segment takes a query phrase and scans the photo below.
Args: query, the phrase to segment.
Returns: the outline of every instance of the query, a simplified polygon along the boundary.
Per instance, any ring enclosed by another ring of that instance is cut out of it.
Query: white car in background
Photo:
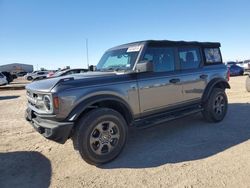
[[[31,81],[32,80],[38,80],[46,78],[48,73],[50,72],[48,71],[35,71],[31,73],[29,73],[26,75],[25,76],[26,79]]]
[[[249,71],[250,69],[250,60],[244,60],[246,61],[241,61],[236,63],[236,65],[237,65],[243,68],[245,72],[246,71]]]
[[[4,85],[8,84],[8,82],[5,76],[0,72],[0,85]]]

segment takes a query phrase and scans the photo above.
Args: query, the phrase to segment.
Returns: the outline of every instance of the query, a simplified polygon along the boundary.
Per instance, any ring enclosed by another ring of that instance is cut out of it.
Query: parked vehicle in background
[[[59,71],[53,70],[51,71],[49,71],[48,75],[47,73],[47,78],[51,77],[57,72]]]
[[[32,76],[32,80],[35,81],[41,80],[47,78],[47,76],[49,72],[50,71],[41,71],[39,72],[38,72],[34,75]]]
[[[239,62],[236,64],[244,69],[244,71],[249,71],[250,69],[250,60],[246,60],[244,61]]]
[[[238,62],[231,61],[229,62],[226,63],[226,64],[229,69],[232,65],[236,65],[237,63]]]
[[[236,66],[237,65],[243,68],[245,70],[243,71],[248,71],[250,67],[249,68],[249,63],[250,61],[241,61],[237,62]]]
[[[11,74],[11,75],[13,79],[17,79],[17,75],[15,74]]]
[[[15,74],[18,76],[16,77],[22,77],[26,75],[28,73],[26,72],[19,72]]]
[[[39,79],[43,79],[47,77],[48,71],[35,71],[31,73],[29,73],[24,77],[28,80],[31,81],[32,80]]]
[[[246,89],[249,93],[250,91],[250,75],[248,75],[246,79]]]
[[[12,75],[8,72],[5,71],[1,73],[4,74],[8,82],[9,83],[10,83],[14,80],[13,79]]]
[[[4,85],[8,84],[8,82],[6,77],[3,73],[2,75],[2,72],[0,72],[0,85]]]
[[[244,75],[244,68],[241,67],[236,64],[234,64],[229,67],[230,75],[231,76],[237,76]]]
[[[52,75],[51,74],[50,78],[55,77],[65,76],[73,74],[78,74],[83,73],[88,71],[88,69],[84,69],[80,68],[78,69],[68,69],[60,71],[58,71]]]
[[[227,112],[228,102],[225,89],[230,87],[228,83],[228,69],[222,62],[220,43],[210,43],[175,41],[141,41],[118,46],[110,49],[104,54],[96,67],[96,71],[83,74],[73,74],[69,76],[52,78],[31,83],[26,86],[28,103],[26,118],[37,131],[45,137],[62,144],[72,137],[74,147],[85,161],[91,164],[98,165],[111,161],[120,154],[127,140],[128,127],[143,127],[152,126],[189,115],[201,112],[206,120],[212,122],[219,122],[223,120]]]
[[[28,72],[25,76],[25,79],[30,80],[32,80],[32,75],[34,75],[39,71],[34,71],[29,73]]]

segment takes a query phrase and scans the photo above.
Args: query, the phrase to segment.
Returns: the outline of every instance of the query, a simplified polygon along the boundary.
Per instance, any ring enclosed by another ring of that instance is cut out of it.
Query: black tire
[[[30,75],[29,77],[28,75],[27,80],[31,81],[33,79]]]
[[[223,120],[227,112],[228,104],[228,100],[224,89],[216,88],[214,88],[211,93],[208,100],[206,101],[204,105],[203,104],[204,109],[202,112],[203,116],[207,121],[212,122],[219,122]]]
[[[100,108],[93,110],[88,113],[82,117],[80,119],[77,123],[77,126],[75,130],[72,138],[74,146],[74,148],[78,150],[82,158],[88,163],[94,165],[100,165],[108,162],[116,158],[121,152],[124,147],[126,142],[128,129],[127,124],[122,115],[116,111],[108,108]],[[120,138],[112,138],[113,135]],[[113,130],[111,133],[111,125]],[[93,143],[93,139],[95,140]],[[97,153],[100,152],[101,154]]]
[[[249,93],[250,91],[250,77],[248,76],[247,75],[246,82],[246,89]]]

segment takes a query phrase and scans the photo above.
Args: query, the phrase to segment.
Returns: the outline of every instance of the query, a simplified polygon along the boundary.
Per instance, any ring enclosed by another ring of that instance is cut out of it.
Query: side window
[[[154,72],[163,72],[174,71],[175,67],[174,50],[173,48],[157,48],[149,47],[146,51],[144,55],[143,60],[145,60],[153,62],[154,66]]]
[[[75,70],[71,73],[74,74],[79,74],[80,72],[80,70]]]
[[[180,65],[182,70],[193,69],[199,68],[201,61],[200,53],[198,48],[181,48],[179,49],[179,53]]]
[[[87,72],[84,70],[80,70],[80,74],[81,73]]]
[[[64,74],[65,75],[70,75],[75,73],[74,70],[69,71]]]
[[[206,59],[206,63],[209,64],[223,63],[222,62],[222,60],[219,48],[205,48],[204,51]]]

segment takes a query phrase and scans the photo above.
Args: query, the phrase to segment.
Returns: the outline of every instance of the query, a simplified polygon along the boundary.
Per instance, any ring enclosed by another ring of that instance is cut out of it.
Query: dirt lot
[[[250,93],[245,92],[245,77],[235,77],[230,80],[232,89],[228,91],[229,103],[229,111],[224,121],[217,124],[211,124],[204,122],[199,114],[192,117],[181,119],[156,127],[143,130],[131,130],[128,143],[123,152],[116,160],[106,165],[99,167],[91,166],[82,161],[80,157],[73,149],[71,139],[64,146],[45,139],[33,130],[33,129],[23,118],[26,102],[24,90],[14,91],[0,91],[0,187],[61,187],[182,187],[250,187],[250,112]]]

